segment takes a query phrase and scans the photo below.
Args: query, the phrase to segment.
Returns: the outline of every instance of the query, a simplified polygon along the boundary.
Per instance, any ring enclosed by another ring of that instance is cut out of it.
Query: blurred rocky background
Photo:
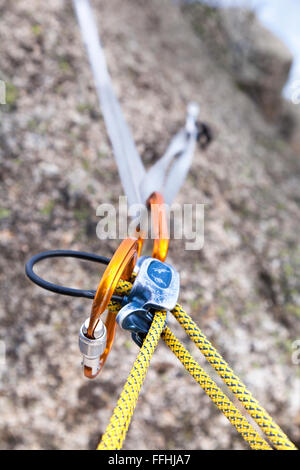
[[[184,122],[186,104],[193,99],[201,105],[201,118],[213,129],[214,141],[205,152],[198,150],[188,177],[177,199],[179,203],[205,203],[205,246],[200,252],[184,251],[185,240],[171,240],[169,260],[181,273],[181,302],[259,400],[299,447],[300,443],[300,368],[292,362],[293,342],[300,337],[299,319],[300,315],[299,180],[300,176],[299,107],[281,98],[292,60],[291,55],[281,41],[263,27],[252,13],[241,9],[219,10],[206,5],[156,0],[92,0],[115,89],[146,166],[152,164],[163,152],[172,135]],[[118,330],[115,345],[103,373],[94,382],[83,378],[77,341],[79,326],[89,314],[90,304],[87,300],[56,296],[33,285],[25,277],[24,264],[33,254],[46,249],[78,249],[111,256],[118,245],[118,240],[99,241],[96,236],[96,207],[103,202],[117,203],[122,190],[96,96],[92,78],[71,3],[67,0],[7,2],[0,0],[1,24],[0,34],[1,44],[0,78],[6,82],[6,104],[0,106],[0,235],[1,257],[0,338],[6,349],[5,363],[1,359],[0,380],[0,448],[5,449],[93,449],[101,437],[138,350],[125,332]],[[164,345],[160,344],[152,362],[125,444],[125,449],[247,449],[235,431]],[[69,261],[44,263],[37,271],[50,280],[75,287],[96,288],[102,267]],[[189,343],[180,329],[172,322],[171,327],[192,351],[206,370],[212,373],[204,358]]]

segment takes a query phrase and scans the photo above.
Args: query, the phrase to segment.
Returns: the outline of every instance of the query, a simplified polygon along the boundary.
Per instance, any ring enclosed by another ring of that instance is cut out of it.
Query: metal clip
[[[133,333],[132,337],[137,344],[141,346],[141,338],[145,337],[149,329],[153,319],[153,310],[171,310],[175,307],[179,294],[179,275],[175,269],[170,265],[150,257],[145,257],[139,266],[139,270],[131,291],[125,302],[127,303],[119,312],[116,319],[120,327],[128,330]]]
[[[107,333],[106,328],[104,324],[100,318],[99,321],[94,331],[94,338],[90,338],[85,335],[87,335],[90,318],[87,318],[80,328],[79,337],[79,347],[83,357],[82,365],[87,368],[91,369],[91,375],[94,376],[96,375],[100,367],[100,358],[104,351],[106,347]]]
[[[197,141],[201,149],[204,150],[208,147],[213,139],[213,134],[209,126],[206,124],[202,122],[197,122]]]

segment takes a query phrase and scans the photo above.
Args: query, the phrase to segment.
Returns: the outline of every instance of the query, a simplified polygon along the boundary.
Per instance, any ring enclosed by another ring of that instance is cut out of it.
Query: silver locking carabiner
[[[83,357],[82,366],[90,368],[93,376],[96,375],[98,370],[100,366],[100,359],[106,347],[107,333],[105,325],[100,318],[94,332],[94,338],[90,338],[86,336],[88,329],[90,318],[88,317],[82,325],[79,332],[79,347]]]

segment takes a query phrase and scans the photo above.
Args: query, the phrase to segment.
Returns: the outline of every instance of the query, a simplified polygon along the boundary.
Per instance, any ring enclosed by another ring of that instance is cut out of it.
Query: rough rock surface
[[[295,86],[295,91],[293,97],[293,102],[287,101],[284,102],[280,115],[279,124],[279,131],[282,136],[288,141],[289,141],[292,148],[299,156],[300,154],[300,81],[297,89]]]
[[[215,140],[206,153],[197,151],[191,170],[177,201],[205,203],[205,246],[200,252],[184,251],[184,240],[172,240],[168,259],[181,273],[181,302],[261,402],[296,443],[300,444],[299,368],[292,363],[293,342],[300,337],[299,324],[300,307],[299,194],[300,161],[265,121],[253,101],[238,88],[230,73],[221,67],[196,35],[178,7],[166,1],[105,0],[94,3],[109,66],[117,93],[139,149],[146,163],[152,163],[164,150],[171,136],[183,122],[187,102],[193,99],[201,104],[201,117],[213,127]],[[2,365],[0,387],[0,446],[4,449],[35,449],[94,448],[105,428],[138,350],[126,333],[118,331],[113,351],[101,377],[89,382],[82,375],[77,341],[79,326],[89,313],[90,303],[86,300],[59,297],[33,286],[24,276],[24,263],[31,255],[45,249],[64,248],[81,249],[111,256],[117,246],[117,240],[99,241],[95,234],[97,205],[106,202],[116,203],[122,190],[98,104],[90,70],[70,2],[57,0],[46,2],[33,1],[1,2],[1,78],[7,82],[7,106],[1,106],[0,236],[1,252],[0,338],[6,345],[6,370]],[[242,449],[247,447],[197,384],[189,377],[162,343],[152,361],[124,448]],[[97,287],[100,267],[71,262],[46,264],[38,270],[43,275],[67,285]],[[172,327],[209,372],[206,362],[189,343],[180,329],[172,323]],[[203,15],[202,23],[210,20]]]
[[[195,30],[208,45],[211,52],[222,66],[228,69],[239,87],[248,94],[260,107],[267,118],[271,120],[278,118],[282,105],[281,93],[288,77],[293,58],[290,52],[280,39],[262,25],[253,12],[242,8],[236,8],[218,9],[199,4],[184,6],[183,10],[191,22]],[[203,21],[203,14],[210,17],[208,21]]]

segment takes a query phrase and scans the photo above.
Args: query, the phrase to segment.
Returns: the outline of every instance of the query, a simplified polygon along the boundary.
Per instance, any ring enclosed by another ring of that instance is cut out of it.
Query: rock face
[[[252,98],[259,106],[268,119],[275,120],[281,111],[282,103],[281,92],[287,80],[292,62],[292,55],[282,41],[264,27],[253,13],[247,10],[239,8],[232,8],[220,10],[201,5],[184,7],[184,11],[191,21],[195,29],[205,41],[207,40],[213,55],[217,57],[219,63],[228,69],[238,86]],[[213,29],[217,29],[217,44],[214,40]],[[210,18],[210,22],[206,22],[207,14]],[[203,20],[203,11],[205,15]]]
[[[255,15],[244,10],[236,9],[223,11],[225,28],[229,39],[229,48],[232,52],[231,67],[237,84],[249,94],[261,107],[266,117],[272,119],[276,118],[280,109],[282,90],[287,80],[292,62],[292,56],[289,50],[277,37],[264,27],[261,24]]]
[[[284,138],[289,141],[292,148],[299,157],[300,155],[300,104],[297,99],[295,94],[295,103],[287,101],[284,102],[281,109],[280,117],[278,123],[279,131]]]
[[[298,104],[297,106],[293,106],[293,108],[291,111],[290,115],[295,117],[294,118],[294,126],[293,131],[291,135],[290,142],[293,149],[299,156],[300,154],[300,108]]]
[[[171,240],[168,260],[180,273],[181,285],[180,301],[261,403],[298,446],[300,442],[299,375],[297,366],[292,360],[296,340],[300,338],[299,323],[300,308],[299,191],[300,160],[275,127],[266,121],[257,105],[236,85],[236,78],[217,56],[223,36],[221,27],[210,29],[210,44],[195,32],[179,7],[168,0],[105,0],[93,3],[114,85],[135,140],[146,164],[154,162],[164,151],[172,135],[183,124],[187,102],[194,100],[200,104],[202,119],[213,127],[214,141],[205,153],[197,149],[190,173],[177,199],[178,203],[205,203],[205,244],[201,251],[185,251],[185,240]],[[89,314],[91,305],[88,300],[58,296],[34,286],[25,278],[24,264],[33,254],[46,249],[79,249],[109,256],[116,250],[120,240],[100,240],[96,238],[96,208],[103,203],[118,205],[118,197],[123,193],[99,107],[87,58],[70,2],[29,0],[2,1],[1,6],[1,77],[10,85],[7,106],[0,105],[0,253],[0,339],[6,345],[6,369],[0,361],[0,447],[7,449],[36,449],[95,448],[105,428],[138,351],[127,333],[118,329],[114,346],[101,376],[89,382],[82,375],[78,345],[78,328]],[[190,379],[172,353],[160,343],[152,360],[125,444],[124,449],[243,449],[248,448],[198,385]],[[96,289],[102,267],[70,261],[41,265],[38,272],[50,281],[74,287]],[[209,29],[217,21],[209,9],[202,16],[201,27]],[[189,349],[183,330],[170,320],[171,328]],[[203,367],[211,373],[203,357],[193,350]]]

